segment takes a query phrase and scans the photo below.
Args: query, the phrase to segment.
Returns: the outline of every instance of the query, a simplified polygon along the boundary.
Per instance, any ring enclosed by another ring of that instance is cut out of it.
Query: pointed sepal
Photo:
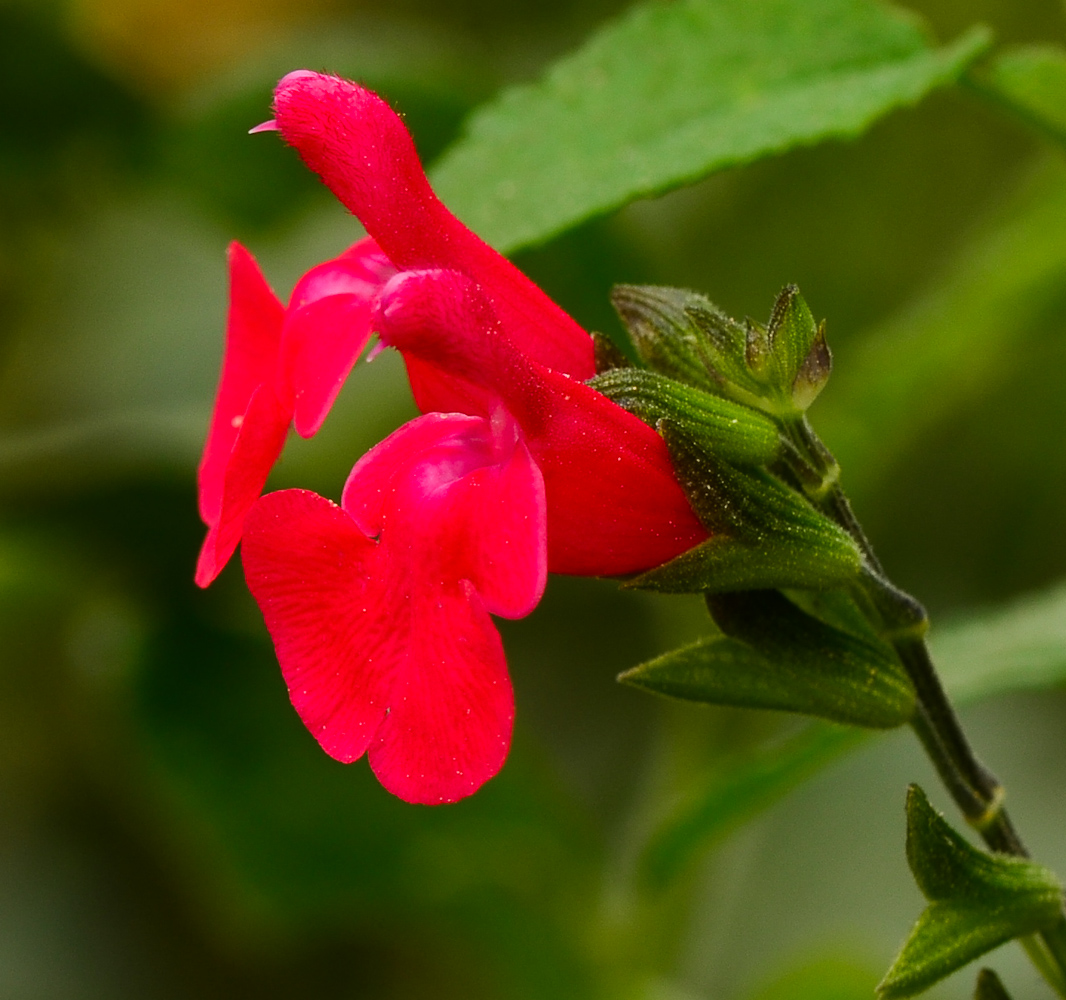
[[[915,693],[904,669],[888,645],[865,641],[821,622],[808,615],[776,590],[718,595],[707,600],[712,614],[723,634],[707,638],[647,662],[620,675],[619,681],[659,693],[687,700],[744,707],[783,710],[869,728],[891,728],[908,722],[914,711]]]
[[[775,389],[788,388],[790,392],[796,378],[818,336],[819,328],[797,286],[791,283],[783,289],[775,303],[765,337],[767,354],[763,367],[768,383]]]
[[[667,420],[682,428],[705,449],[723,461],[754,465],[766,465],[779,458],[783,446],[776,424],[759,411],[698,389],[655,372],[631,367],[611,370],[591,380],[588,384],[653,427],[663,420]]]
[[[832,356],[825,337],[825,325],[824,320],[818,327],[816,336],[792,383],[792,403],[798,411],[806,411],[827,383],[832,370]]]
[[[1062,886],[1052,872],[1026,859],[987,853],[971,845],[935,811],[920,788],[912,784],[907,799],[907,856],[913,875],[929,902],[878,989],[881,998],[912,997],[981,955],[1007,941],[1045,930],[1062,917]]]
[[[842,529],[812,507],[803,497],[763,469],[737,469],[703,449],[685,429],[663,419],[659,427],[668,445],[677,477],[698,517],[711,533],[711,538],[670,561],[631,580],[627,586],[671,593],[720,593],[739,590],[798,589],[819,590],[845,586],[859,575],[863,559],[854,541]]]
[[[727,316],[705,296],[688,290],[661,286],[618,285],[612,290],[611,300],[641,359],[650,369],[689,385],[736,398],[732,389],[757,399],[761,382],[749,370],[746,354],[749,334],[745,327]]]
[[[593,340],[595,364],[595,370],[598,375],[618,369],[628,369],[633,367],[633,363],[609,336],[595,331],[591,335]]]

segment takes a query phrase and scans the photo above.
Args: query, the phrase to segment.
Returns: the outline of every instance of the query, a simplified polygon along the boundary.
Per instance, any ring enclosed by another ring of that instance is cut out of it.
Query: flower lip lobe
[[[218,393],[204,451],[198,471],[200,512],[207,524],[216,523],[221,515],[227,459],[235,444],[247,410],[258,386],[274,377],[285,310],[266,282],[253,257],[243,246],[235,242],[228,249],[230,291],[225,354]]]
[[[368,752],[371,767],[388,790],[410,802],[447,803],[470,794],[499,770],[508,752],[513,717],[513,698],[501,644],[487,611],[516,617],[528,613],[541,597],[546,575],[543,484],[536,465],[507,423],[453,414],[429,414],[401,428],[360,460],[346,485],[343,509],[307,491],[290,490],[262,497],[247,516],[242,557],[248,582],[268,624],[295,709],[327,753],[349,762]]]

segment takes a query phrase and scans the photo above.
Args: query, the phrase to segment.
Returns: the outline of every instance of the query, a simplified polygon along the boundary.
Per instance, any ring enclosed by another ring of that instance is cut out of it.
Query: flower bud
[[[777,298],[768,326],[749,320],[742,324],[727,316],[703,295],[682,289],[624,285],[615,287],[611,299],[630,335],[638,356],[651,370],[692,387],[763,411],[775,417],[789,417],[804,412],[826,383],[832,365],[824,334],[824,324],[816,324],[796,285],[788,285]]]

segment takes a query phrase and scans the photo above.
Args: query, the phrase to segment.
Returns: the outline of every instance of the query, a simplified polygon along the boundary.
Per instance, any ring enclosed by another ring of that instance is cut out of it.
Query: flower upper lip
[[[334,76],[299,70],[284,77],[275,90],[274,108],[277,129],[347,208],[360,219],[398,269],[450,268],[464,273],[478,284],[522,352],[537,362],[584,380],[595,374],[593,343],[587,332],[519,270],[462,224],[437,198],[423,172],[412,140],[400,119],[379,96],[353,83]]]

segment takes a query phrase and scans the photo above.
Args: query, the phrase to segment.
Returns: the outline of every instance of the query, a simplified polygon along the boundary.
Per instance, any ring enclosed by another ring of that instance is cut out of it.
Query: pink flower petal
[[[274,111],[280,132],[346,207],[356,215],[397,268],[451,268],[467,274],[481,286],[517,344],[535,360],[584,380],[594,374],[592,339],[527,277],[457,220],[434,195],[420,165],[413,143],[400,118],[376,95],[354,83],[332,76],[299,71],[284,78],[275,89]]]
[[[501,372],[514,364],[526,362],[511,342],[487,298],[469,277],[457,270],[432,269],[401,272],[389,281],[381,292],[375,326],[385,342],[451,376],[496,391]]]
[[[489,611],[506,618],[520,618],[530,613],[540,601],[546,584],[548,559],[546,498],[544,480],[524,441],[515,440],[507,460],[483,466],[469,475],[460,490],[454,488],[449,494],[456,510],[449,520],[454,527],[441,541],[452,547],[457,563],[461,554],[470,565],[469,578]]]
[[[232,555],[240,541],[245,516],[262,491],[271,469],[282,451],[290,422],[289,411],[280,405],[270,385],[262,385],[254,391],[246,412],[238,420],[237,437],[224,470],[222,495],[217,517],[211,525],[200,552],[195,577],[196,584],[204,588],[211,583]]]
[[[235,241],[229,249],[230,297],[225,350],[218,392],[203,456],[198,471],[200,513],[206,524],[215,524],[220,516],[226,472],[234,445],[254,391],[262,382],[275,380],[278,363],[284,308],[267,284],[251,254]]]
[[[344,490],[343,507],[366,534],[387,539],[396,565],[413,578],[429,573],[435,578],[471,581],[489,611],[507,617],[522,617],[536,607],[546,583],[545,499],[542,477],[512,422],[502,413],[493,421],[463,415],[434,413],[412,420],[366,454],[354,467]],[[411,564],[402,566],[408,554]]]
[[[370,319],[381,287],[396,271],[372,239],[363,239],[335,259],[311,270],[296,286],[288,311],[274,296],[249,252],[234,242],[229,251],[231,289],[226,348],[214,413],[199,470],[200,513],[210,529],[200,553],[195,580],[204,587],[214,579],[238,544],[244,515],[259,494],[283,446],[288,425],[294,421],[300,433],[309,437],[319,429],[343,382],[370,337]]]
[[[348,261],[352,265],[358,268],[367,280],[379,286],[383,284],[397,272],[397,268],[372,237],[367,236],[357,241],[339,255],[338,260]]]
[[[403,509],[404,504],[420,504],[435,484],[447,487],[491,459],[491,447],[487,439],[488,422],[480,417],[457,414],[429,413],[405,424],[367,452],[354,466],[344,488],[341,506],[367,536],[374,537],[381,535],[391,518],[410,520],[410,514]]]
[[[695,515],[674,474],[666,443],[653,429],[588,386],[539,367],[525,399],[514,399],[517,419],[530,429],[526,440],[543,475],[548,502],[548,555],[550,571],[564,574],[610,576],[634,573],[658,566],[707,539],[708,533]]]
[[[545,368],[524,357],[507,338],[478,289],[468,278],[454,271],[420,271],[398,275],[383,290],[378,324],[382,338],[406,353],[494,392],[521,428],[526,443],[544,478],[548,507],[549,570],[582,575],[615,575],[639,571],[661,564],[708,537],[677,482],[663,439],[643,422],[582,383]]]
[[[484,387],[454,376],[408,352],[404,359],[413,398],[419,410],[424,413],[437,412],[454,412],[488,416],[496,404],[496,394]],[[380,339],[378,345],[387,346]]]

